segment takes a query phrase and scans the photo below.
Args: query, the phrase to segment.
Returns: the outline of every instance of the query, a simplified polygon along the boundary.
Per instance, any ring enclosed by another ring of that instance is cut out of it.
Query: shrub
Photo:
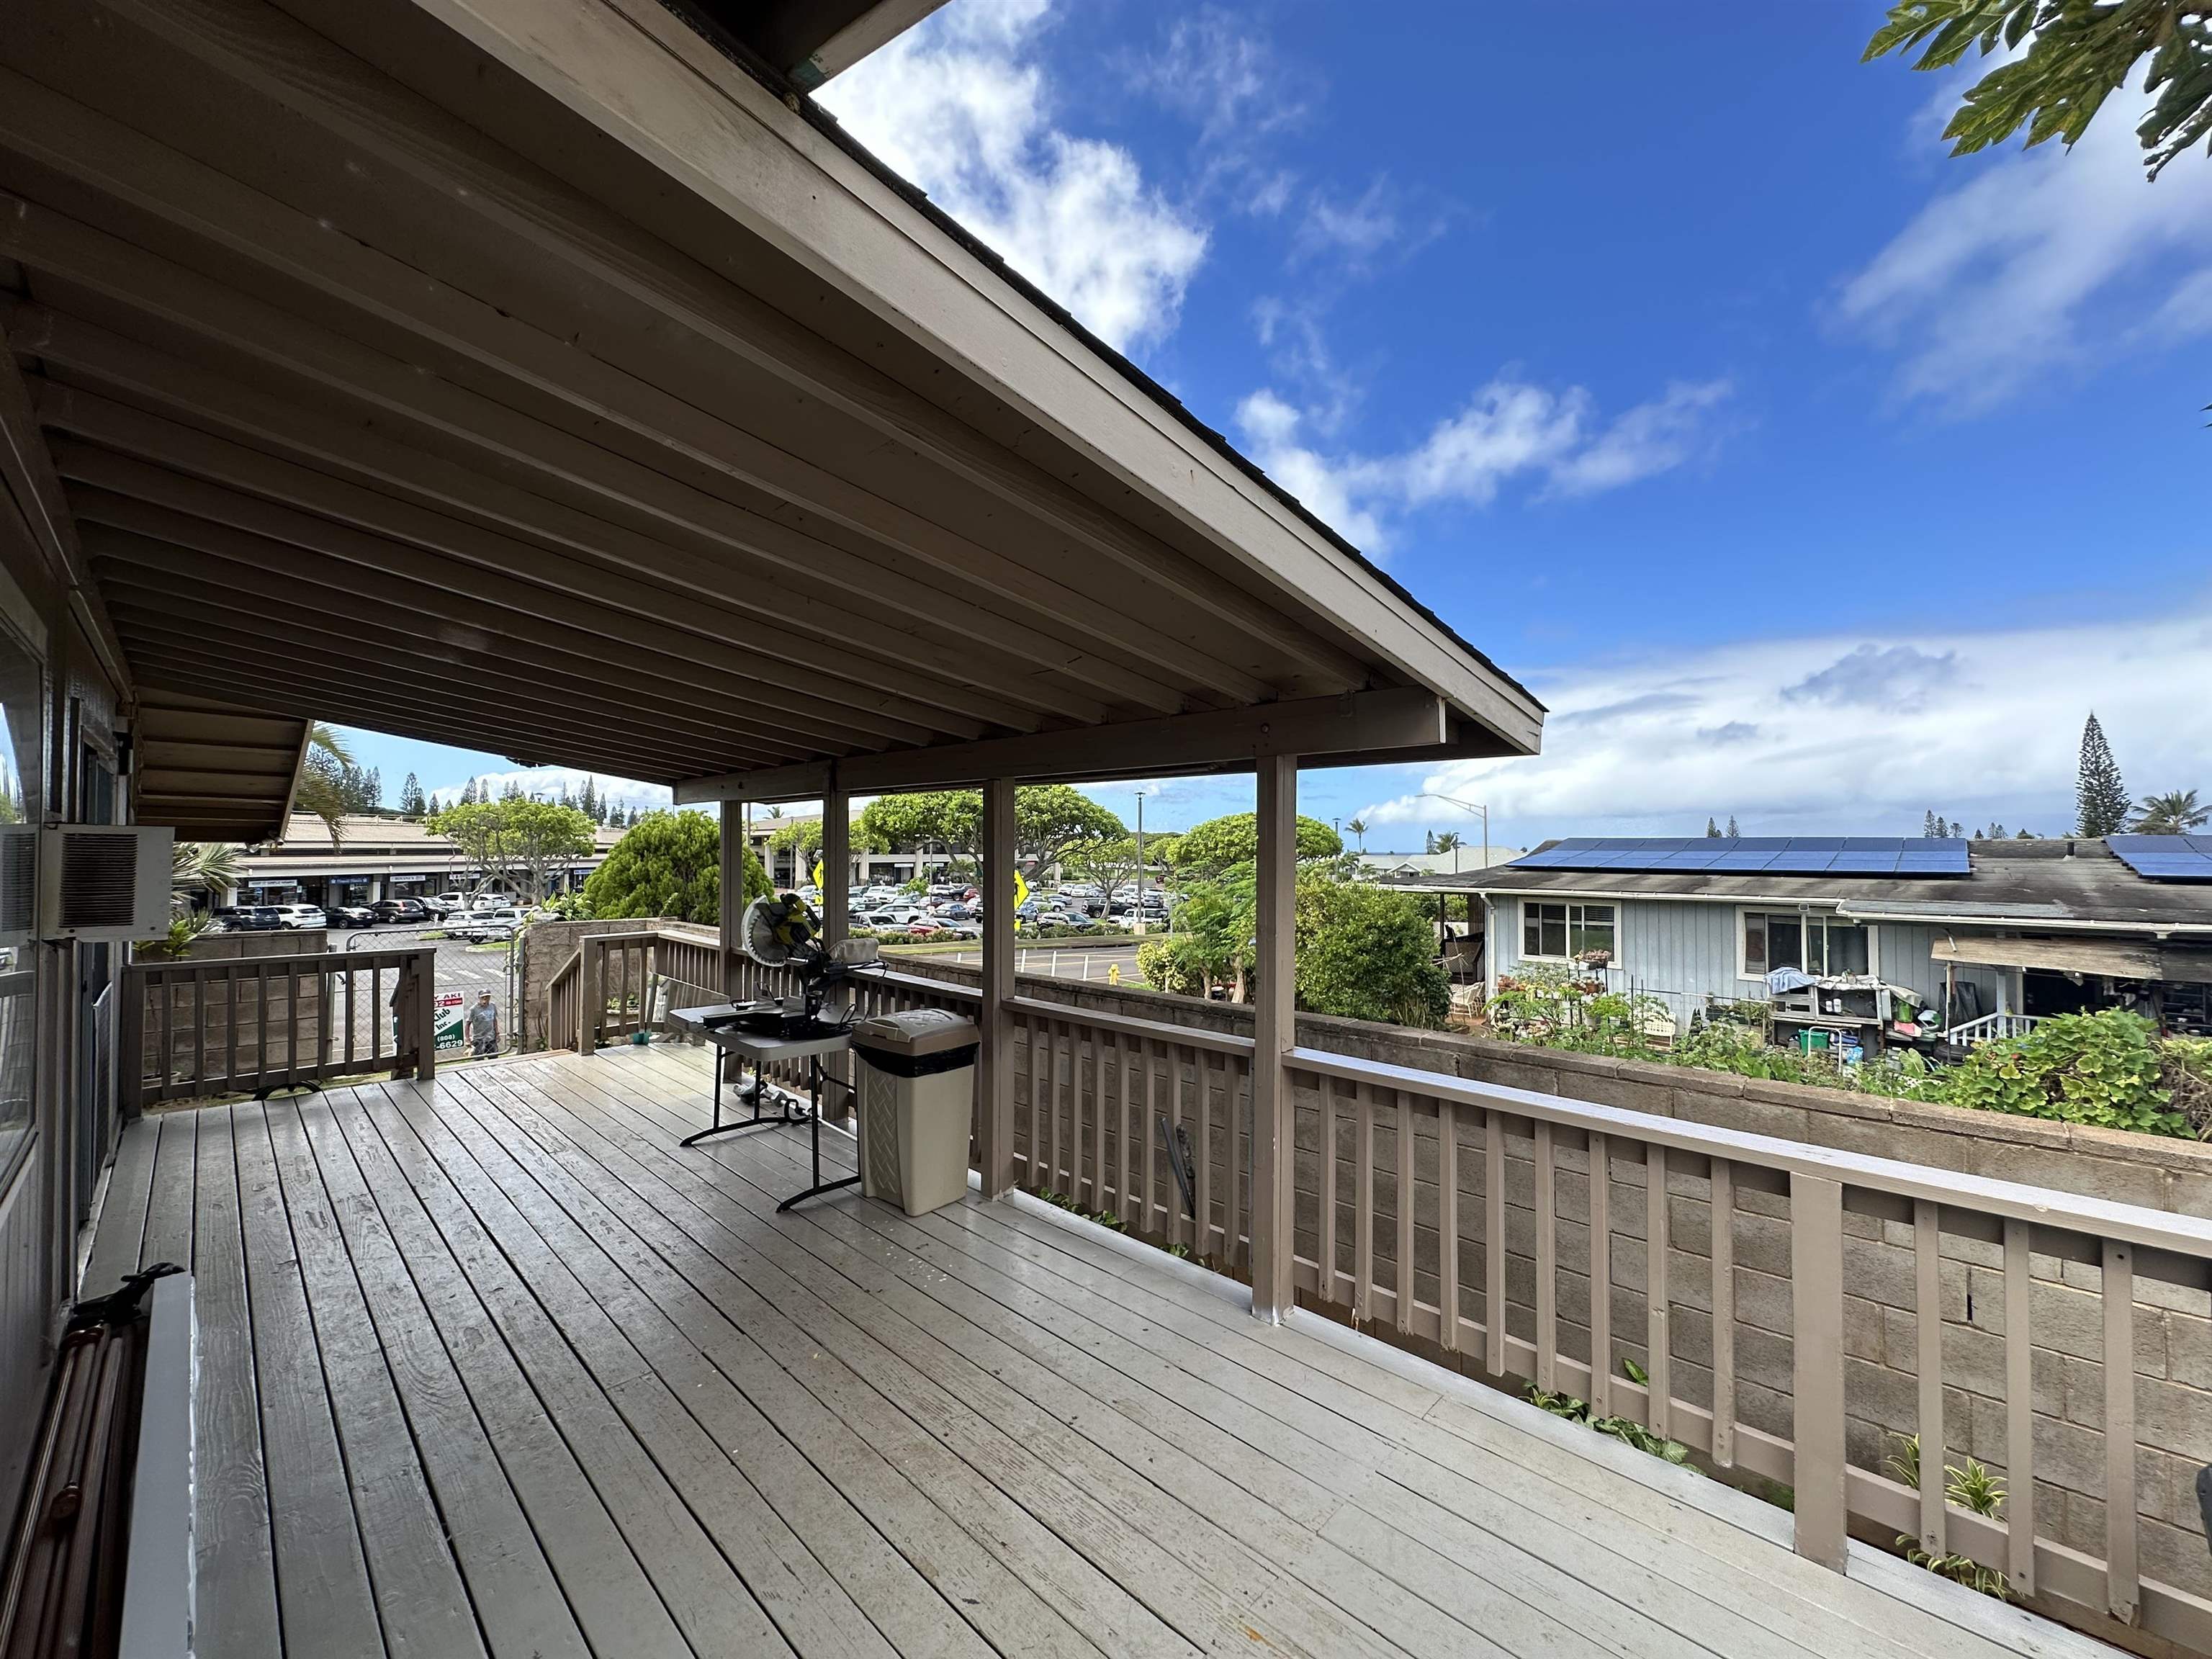
[[[2161,1085],[2162,1061],[2151,1022],[2130,1012],[2117,1009],[2045,1018],[2024,1036],[1981,1044],[1941,1078],[1937,1097],[1954,1105],[2164,1135],[2189,1133],[2187,1119],[2172,1109],[2173,1093]]]

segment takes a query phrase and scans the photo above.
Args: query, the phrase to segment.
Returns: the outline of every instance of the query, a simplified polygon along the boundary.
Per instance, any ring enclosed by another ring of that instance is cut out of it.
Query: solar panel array
[[[2118,835],[2106,837],[2106,848],[2138,874],[2153,880],[2189,882],[2212,882],[2212,835]]]
[[[1925,877],[1969,875],[1968,842],[1963,838],[1818,836],[1676,838],[1571,838],[1514,861],[1512,867],[1648,873],[1691,872]]]

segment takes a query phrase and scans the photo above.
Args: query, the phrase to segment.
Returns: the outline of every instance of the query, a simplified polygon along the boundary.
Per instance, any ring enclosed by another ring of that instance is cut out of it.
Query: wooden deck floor
[[[537,1059],[302,1098],[156,1115],[131,1126],[112,1176],[86,1280],[91,1292],[143,1261],[188,1261],[198,1277],[200,1651],[218,1656],[1082,1655],[1657,1655],[1981,1656],[2110,1651],[1883,1559],[1834,1576],[1790,1555],[1780,1514],[1344,1334],[1261,1325],[1189,1271],[1020,1205],[971,1203],[916,1221],[848,1191],[780,1217],[775,1200],[803,1183],[804,1130],[779,1128],[686,1152],[676,1140],[706,1121],[708,1070],[701,1054],[658,1048]]]

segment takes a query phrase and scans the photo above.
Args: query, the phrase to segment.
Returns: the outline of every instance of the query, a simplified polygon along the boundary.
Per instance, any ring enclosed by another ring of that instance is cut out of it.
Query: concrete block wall
[[[1300,1044],[1494,1084],[2193,1215],[2212,1215],[2212,1148],[2201,1145],[1654,1065],[1558,1053],[1462,1036],[1301,1015]],[[2212,1296],[2137,1273],[2135,1283],[2137,1508],[2144,1574],[2212,1597],[2212,1566],[2193,1483],[2212,1455]],[[2099,1267],[2036,1253],[2031,1266],[2037,1521],[2040,1535],[2100,1559],[2105,1544],[2103,1314]],[[1847,1212],[1844,1328],[1849,1456],[1876,1473],[1918,1422],[1913,1236],[1908,1224]],[[1975,1458],[2006,1476],[2005,1300],[1999,1245],[1947,1232],[1941,1245],[1947,1459]],[[1735,1345],[1739,1420],[1778,1437],[1791,1433],[1793,1361],[1788,1197],[1747,1181],[1740,1165],[1734,1216]],[[1702,1162],[1669,1170],[1669,1346],[1675,1395],[1709,1407],[1713,1353],[1710,1180]],[[1614,1146],[1608,1192],[1615,1354],[1647,1363],[1645,1192],[1640,1147]],[[1563,1350],[1588,1361],[1590,1291],[1589,1170],[1579,1137],[1560,1134],[1557,1149],[1558,1304]],[[1535,1226],[1534,1147],[1526,1126],[1506,1136],[1506,1322],[1515,1334],[1534,1338]],[[1018,993],[1138,1018],[1249,1035],[1249,1008],[1024,975]],[[1468,1319],[1486,1320],[1484,1134],[1477,1122],[1458,1123],[1460,1309]],[[1431,1109],[1413,1115],[1415,1295],[1432,1304],[1438,1297],[1437,1117]],[[1374,1261],[1379,1283],[1396,1280],[1398,1116],[1387,1100],[1376,1111]],[[1318,1255],[1322,1102],[1310,1085],[1297,1091],[1297,1249]],[[1217,1092],[1210,1157],[1218,1218],[1224,1181],[1246,1169],[1249,1103],[1226,1111]],[[1341,1094],[1336,1125],[1338,1267],[1352,1272],[1354,1121]],[[1025,1054],[1018,1066],[1018,1145],[1025,1155],[1030,1088]],[[931,963],[926,975],[973,983],[975,972]],[[1477,1363],[1414,1346],[1479,1374]],[[1109,1125],[1109,1168],[1120,1158]]]

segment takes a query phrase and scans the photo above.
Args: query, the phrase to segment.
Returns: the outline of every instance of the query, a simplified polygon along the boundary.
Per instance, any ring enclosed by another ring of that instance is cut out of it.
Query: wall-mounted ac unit
[[[138,940],[165,934],[170,924],[174,830],[167,828],[66,824],[42,829],[39,846],[40,936],[45,939]]]

